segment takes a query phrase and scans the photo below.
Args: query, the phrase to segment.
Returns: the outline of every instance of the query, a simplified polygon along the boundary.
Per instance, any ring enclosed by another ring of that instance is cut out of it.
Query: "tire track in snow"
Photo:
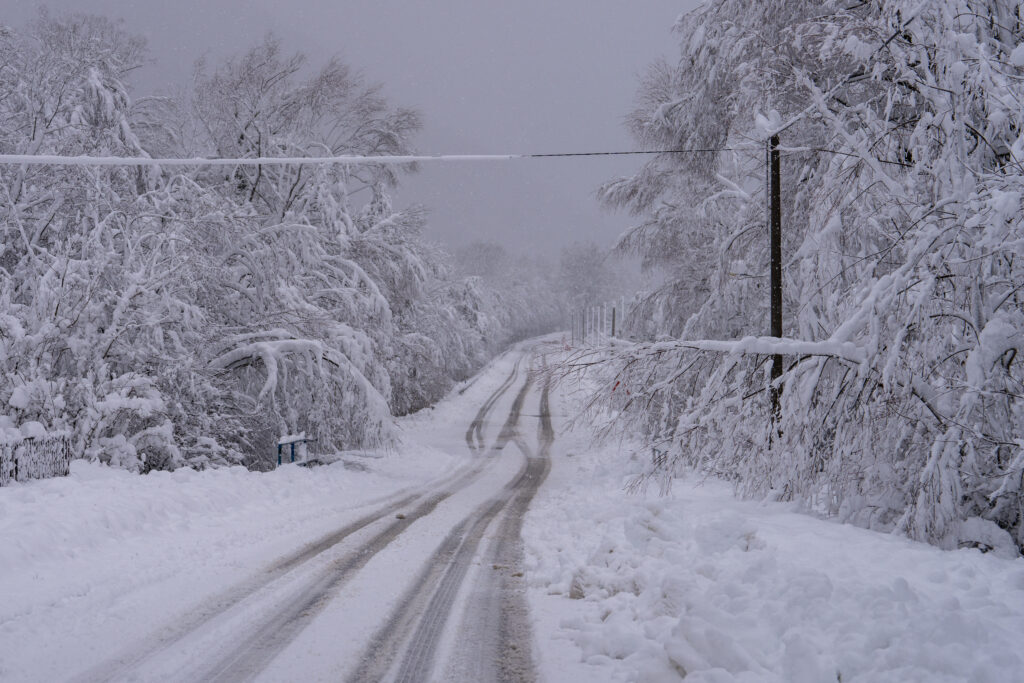
[[[256,624],[255,629],[246,630],[244,637],[233,634],[232,641],[238,641],[233,650],[200,676],[182,670],[174,679],[228,680],[223,676],[231,674],[231,665],[244,663],[245,655],[253,654],[251,644],[269,630],[283,629],[288,621],[293,621],[297,612],[310,609],[323,593],[334,588],[369,561],[375,553],[417,519],[428,514],[441,502],[478,475],[482,468],[481,462],[456,479],[449,488],[430,496],[415,495],[407,496],[344,527],[297,553],[276,563],[264,574],[211,601],[196,614],[171,626],[148,642],[134,645],[126,656],[99,665],[74,681],[146,680],[147,665],[186,647],[189,640],[202,637],[204,631],[216,628],[218,620],[238,616],[253,607],[249,602],[286,602],[285,606],[267,615],[259,614],[250,623]],[[354,534],[399,512],[418,499],[419,503],[414,509],[387,525],[363,545],[335,560],[312,576],[289,580],[289,574],[301,572],[304,567]],[[305,582],[306,586],[295,592],[295,582]],[[287,643],[272,646],[275,653]],[[289,599],[274,598],[286,593]]]
[[[470,599],[476,602],[465,616],[459,632],[459,641],[464,643],[476,637],[476,646],[455,652],[443,675],[444,680],[518,682],[535,680],[531,630],[524,574],[524,550],[522,540],[522,519],[536,492],[545,479],[550,468],[550,451],[555,439],[550,410],[550,377],[545,364],[543,371],[545,375],[538,412],[538,431],[539,455],[535,482],[512,501],[502,515],[479,562],[481,569]]]
[[[359,548],[332,563],[330,570],[320,575],[297,594],[293,594],[282,609],[278,610],[245,635],[240,644],[206,670],[200,678],[204,681],[249,681],[292,641],[333,596],[342,585],[372,559],[374,555],[384,548],[415,521],[431,513],[439,504],[457,491],[461,485],[428,498],[416,508],[387,526]]]
[[[465,437],[470,450],[476,453],[482,452],[486,445],[483,433],[483,424],[495,404],[514,383],[517,376],[522,358],[519,358],[515,363],[512,371],[503,383],[483,404],[468,428]]]
[[[283,578],[296,568],[307,563],[342,542],[349,536],[389,515],[394,514],[422,495],[413,493],[402,497],[306,545],[298,551],[279,559],[264,571],[220,594],[205,600],[203,607],[171,625],[164,628],[142,643],[135,643],[127,653],[102,663],[71,679],[78,682],[111,680],[128,674],[134,668],[159,652],[171,647],[226,612]]]
[[[246,602],[272,590],[273,586],[342,543],[349,537],[384,519],[397,515],[397,519],[353,551],[330,563],[330,569],[319,573],[295,596],[293,590],[287,605],[267,617],[256,620],[257,627],[236,643],[236,647],[206,670],[203,680],[242,680],[255,674],[291,641],[312,618],[333,592],[414,521],[430,513],[439,504],[475,479],[488,462],[480,460],[433,495],[414,493],[405,495],[279,559],[260,574],[204,602],[204,606],[140,643],[136,643],[121,655],[95,666],[71,680],[80,682],[136,679],[137,671],[190,638],[199,634],[213,622],[233,611],[245,610]],[[508,378],[487,398],[475,417],[473,425],[482,442],[482,426],[493,407],[513,384],[522,358],[516,362]],[[422,500],[411,512],[398,514],[417,500]]]
[[[358,681],[390,679],[403,682],[430,680],[438,645],[467,573],[478,556],[479,546],[487,531],[498,519],[498,541],[488,553],[513,567],[521,565],[521,518],[549,469],[548,452],[554,437],[548,406],[548,384],[541,392],[540,458],[533,457],[517,429],[524,401],[534,380],[531,371],[517,396],[492,451],[499,451],[514,440],[527,457],[516,476],[498,495],[479,508],[451,531],[383,628],[374,635],[359,666],[349,680]],[[509,569],[508,579],[517,585],[484,586],[485,604],[475,606],[476,624],[484,629],[471,637],[477,644],[474,670],[461,677],[470,680],[528,681],[535,678],[529,644],[531,639],[525,600],[520,583],[522,573]]]
[[[540,447],[536,479],[526,491],[512,502],[502,519],[494,543],[488,547],[488,556],[483,559],[484,573],[489,565],[492,569],[481,592],[488,597],[490,604],[477,611],[487,622],[479,626],[467,624],[471,629],[486,633],[497,633],[497,639],[485,641],[477,657],[472,680],[505,681],[534,681],[531,631],[524,576],[522,530],[523,518],[539,487],[543,484],[550,470],[550,453],[555,437],[550,411],[550,377],[545,377],[539,408],[538,440]]]

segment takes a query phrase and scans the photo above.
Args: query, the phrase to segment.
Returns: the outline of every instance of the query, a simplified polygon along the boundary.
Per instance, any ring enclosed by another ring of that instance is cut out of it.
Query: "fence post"
[[[611,336],[614,338],[616,335],[616,307],[613,306],[611,310],[612,314],[611,315]]]

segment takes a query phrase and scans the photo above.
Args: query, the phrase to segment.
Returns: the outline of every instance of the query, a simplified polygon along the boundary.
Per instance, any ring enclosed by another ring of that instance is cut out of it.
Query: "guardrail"
[[[19,442],[0,443],[0,487],[14,481],[22,481],[60,476],[65,476],[69,473],[71,458],[70,439],[65,435],[55,435],[42,438],[28,437]]]

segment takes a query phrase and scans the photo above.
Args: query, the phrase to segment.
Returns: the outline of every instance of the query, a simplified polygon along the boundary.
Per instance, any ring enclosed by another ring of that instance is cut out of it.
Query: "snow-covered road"
[[[507,352],[437,406],[401,420],[402,444],[387,454],[350,454],[337,463],[312,469],[288,465],[264,475],[240,469],[136,475],[77,461],[70,477],[0,488],[0,677],[4,681],[192,680],[335,681],[674,681],[1012,681],[1024,665],[1016,645],[1024,634],[1024,560],[973,550],[947,551],[813,517],[782,504],[737,501],[722,482],[679,480],[669,496],[627,494],[624,489],[642,456],[630,439],[596,448],[590,440],[600,415],[570,424],[590,389],[571,380],[552,385],[544,367],[558,361],[561,344],[532,341]]]
[[[404,421],[405,447],[378,460],[351,459],[311,472],[290,466],[266,476],[236,471],[219,478],[208,473],[135,478],[150,488],[121,501],[124,476],[79,463],[71,480],[39,482],[8,490],[3,530],[14,535],[6,553],[5,585],[16,590],[0,607],[2,677],[6,680],[428,680],[437,676],[465,680],[530,680],[535,678],[523,577],[520,527],[523,514],[547,473],[553,438],[542,347],[535,343],[503,355],[478,378],[432,410]],[[187,504],[196,497],[203,501],[196,511]],[[230,488],[252,488],[241,496]],[[328,481],[310,486],[318,475]]]

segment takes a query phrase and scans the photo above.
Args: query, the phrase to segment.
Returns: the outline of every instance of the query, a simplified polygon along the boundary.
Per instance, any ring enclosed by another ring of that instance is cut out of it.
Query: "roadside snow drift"
[[[624,492],[640,463],[630,460],[628,444],[591,448],[587,428],[560,434],[552,474],[525,520],[528,576],[544,665],[552,680],[707,681],[791,682],[1021,681],[1024,628],[1024,559],[1003,559],[974,550],[944,551],[927,545],[802,514],[789,505],[736,501],[728,485],[716,481],[676,480],[668,496]]]

